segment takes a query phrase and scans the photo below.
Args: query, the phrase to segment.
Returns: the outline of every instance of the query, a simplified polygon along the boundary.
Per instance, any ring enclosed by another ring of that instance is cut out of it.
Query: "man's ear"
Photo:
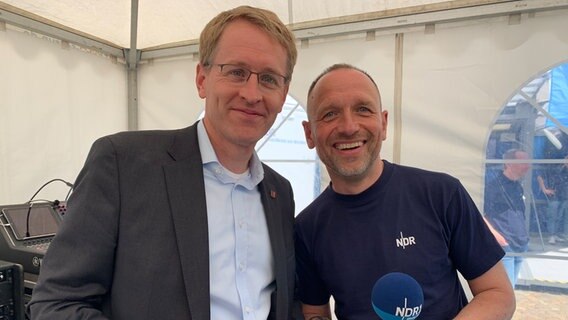
[[[310,149],[313,149],[315,146],[315,144],[312,137],[312,132],[311,127],[309,121],[302,121],[302,125],[304,129],[304,132],[307,144]]]
[[[199,63],[196,68],[196,82],[197,90],[199,95],[202,99],[206,98],[205,81],[205,80],[207,76],[206,72],[206,68],[201,65],[201,63]]]
[[[384,110],[381,114],[382,128],[383,132],[382,133],[382,139],[383,141],[386,140],[387,136],[388,116],[388,111]]]

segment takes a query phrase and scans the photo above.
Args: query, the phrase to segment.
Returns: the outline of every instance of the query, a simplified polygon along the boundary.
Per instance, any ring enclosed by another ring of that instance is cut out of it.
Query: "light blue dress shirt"
[[[235,174],[225,168],[220,164],[214,151],[202,121],[198,125],[198,141],[203,163],[206,197],[209,243],[210,289],[211,305],[211,319],[220,319],[224,320],[239,319],[247,320],[251,319],[262,320],[267,318],[270,308],[270,296],[275,287],[274,262],[266,220],[257,185],[262,181],[264,174],[261,162],[255,152],[249,164],[249,168],[244,174]]]

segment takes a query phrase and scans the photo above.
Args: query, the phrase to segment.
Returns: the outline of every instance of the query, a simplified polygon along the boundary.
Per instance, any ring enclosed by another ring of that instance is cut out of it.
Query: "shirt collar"
[[[204,168],[210,166],[215,167],[214,171],[219,172],[219,168],[222,172],[229,171],[221,165],[214,150],[202,120],[198,122],[197,128],[198,142]],[[249,189],[252,189],[262,181],[264,176],[264,171],[260,160],[255,150],[249,163],[250,176],[246,179],[240,179],[239,183]],[[222,180],[230,176],[225,173]]]

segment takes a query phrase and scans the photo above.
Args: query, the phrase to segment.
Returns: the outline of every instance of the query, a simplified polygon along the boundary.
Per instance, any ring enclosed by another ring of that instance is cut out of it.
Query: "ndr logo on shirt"
[[[400,234],[400,238],[396,239],[396,245],[397,247],[401,247],[405,250],[406,246],[411,246],[416,244],[415,237],[413,236],[409,236],[405,237],[401,231]]]

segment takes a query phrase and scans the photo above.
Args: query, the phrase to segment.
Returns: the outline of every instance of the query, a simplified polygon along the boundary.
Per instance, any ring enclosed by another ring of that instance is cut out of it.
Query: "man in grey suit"
[[[259,161],[254,146],[268,131],[284,104],[297,54],[293,35],[273,12],[244,6],[218,14],[204,29],[200,37],[200,61],[197,67],[196,85],[201,98],[205,99],[205,118],[189,127],[181,130],[126,132],[101,138],[95,142],[77,179],[64,220],[46,255],[28,309],[32,319],[274,319],[287,320],[293,318],[294,264],[293,234],[294,202],[290,182]]]

